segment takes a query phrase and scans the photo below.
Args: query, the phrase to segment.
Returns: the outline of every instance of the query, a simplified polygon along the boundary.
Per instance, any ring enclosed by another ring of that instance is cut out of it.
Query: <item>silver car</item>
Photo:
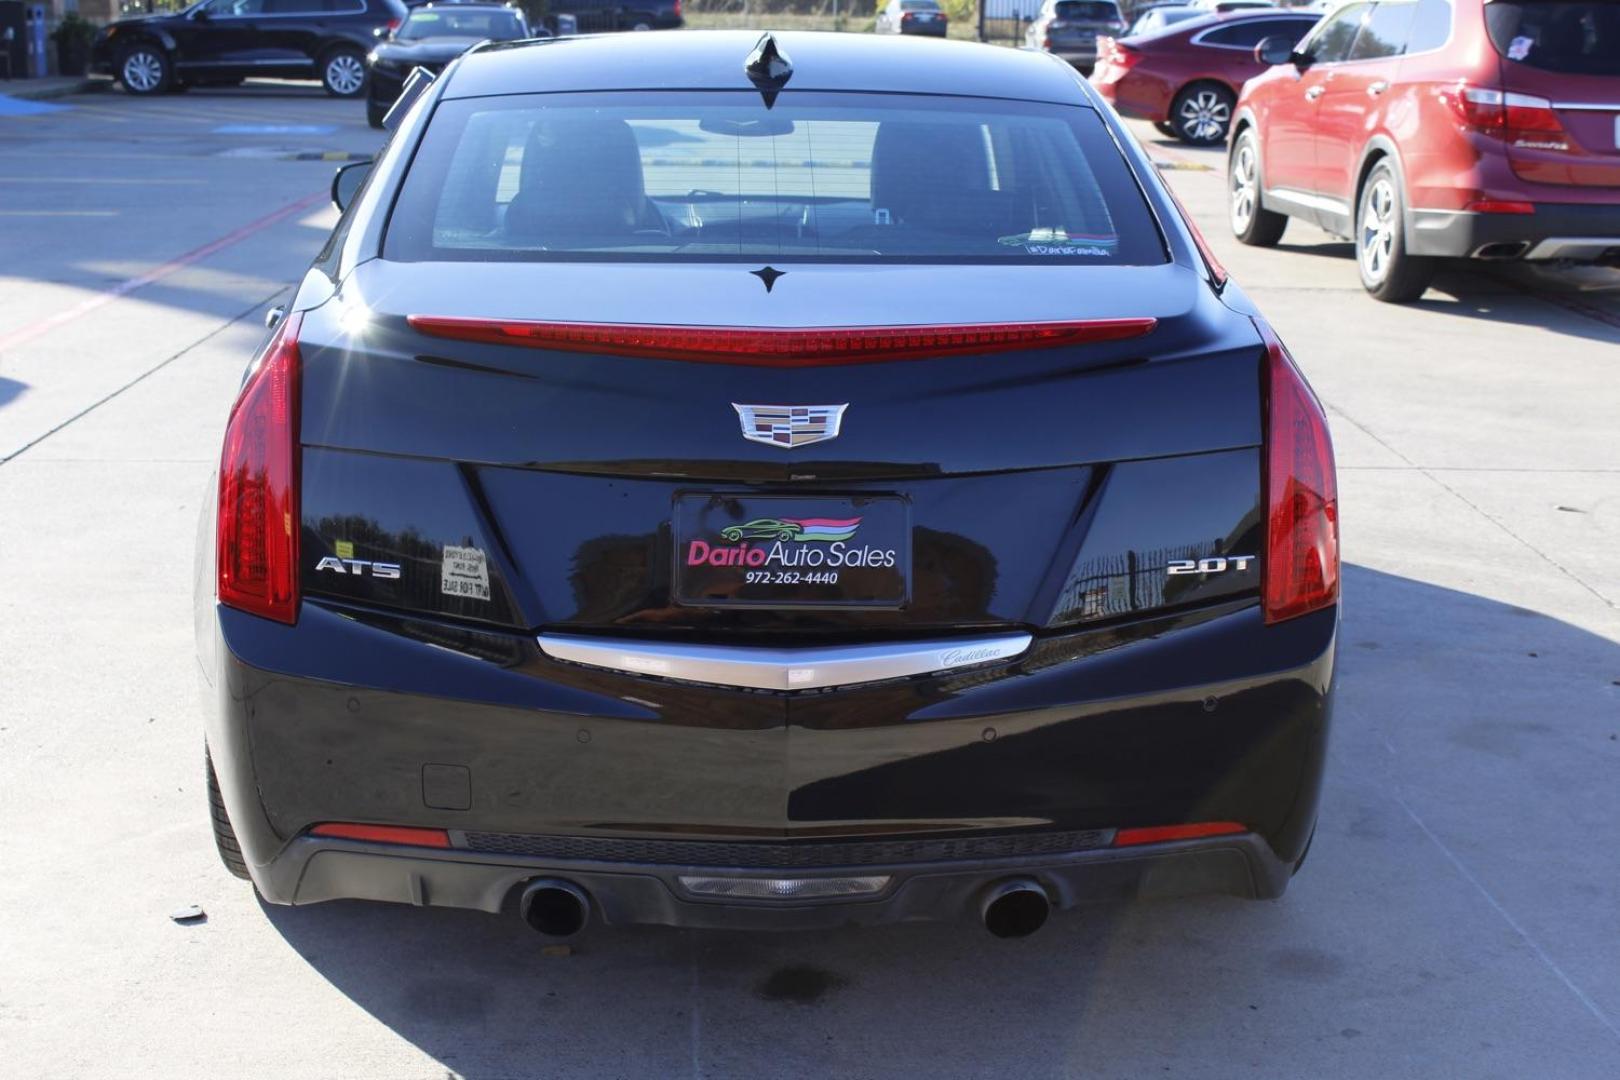
[[[1126,22],[1117,3],[1112,0],[1044,0],[1040,11],[1026,33],[1026,47],[1055,54],[1089,74],[1097,59],[1097,39],[1099,35],[1119,35],[1126,29]]]

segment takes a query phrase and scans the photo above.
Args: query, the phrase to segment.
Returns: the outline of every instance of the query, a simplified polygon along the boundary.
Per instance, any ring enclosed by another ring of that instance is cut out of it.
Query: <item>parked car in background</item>
[[[1598,0],[1389,0],[1342,6],[1293,50],[1283,38],[1268,40],[1257,51],[1278,64],[1248,83],[1238,105],[1229,164],[1230,227],[1245,244],[1277,244],[1291,216],[1355,240],[1360,278],[1372,296],[1397,303],[1421,296],[1443,258],[1620,263],[1620,4]]]
[[[398,28],[408,12],[402,0],[206,0],[180,12],[116,20],[99,31],[92,45],[93,70],[114,76],[132,94],[154,94],[195,85],[233,84],[252,76],[319,80],[330,95],[358,97],[365,87],[365,57],[375,42],[377,31]]]
[[[879,10],[874,25],[874,32],[890,34],[913,34],[946,37],[948,30],[948,16],[940,7],[937,0],[890,0]]]
[[[1119,7],[1113,0],[1043,0],[1042,7],[1026,32],[1025,47],[1055,54],[1089,74],[1097,59],[1098,36],[1123,33],[1127,25]]]
[[[544,25],[554,33],[558,32],[557,15],[570,15],[574,16],[574,32],[580,34],[679,29],[684,25],[683,0],[555,0],[548,5]]]
[[[376,46],[368,58],[367,115],[369,125],[380,128],[384,117],[399,94],[407,75],[417,66],[434,73],[481,40],[516,40],[532,36],[524,15],[517,9],[503,4],[452,2],[434,2],[412,9],[402,25]],[[537,36],[551,36],[542,29]]]
[[[1126,36],[1138,36],[1158,32],[1178,23],[1191,19],[1208,17],[1207,10],[1183,4],[1168,4],[1154,7],[1139,14],[1126,32]]]
[[[1274,10],[1279,6],[1272,0],[1187,0],[1190,5],[1201,9],[1207,12],[1220,13],[1229,13],[1238,11],[1269,8]]]
[[[1313,14],[1273,8],[1225,15],[1208,15],[1151,35],[1101,39],[1098,61],[1090,77],[1094,86],[1123,115],[1152,121],[1162,131],[1194,146],[1212,146],[1225,142],[1241,86],[1267,67],[1255,58],[1255,47],[1266,37],[1287,37],[1296,41],[1305,36],[1319,19]]]
[[[598,922],[785,931],[939,919],[973,922],[1004,938],[1035,933],[1055,908],[1196,891],[1278,898],[1306,857],[1317,816],[1332,720],[1340,574],[1336,478],[1327,419],[1286,348],[1244,291],[1212,261],[1155,169],[1084,80],[1027,50],[860,35],[710,31],[476,46],[425,88],[375,163],[350,165],[334,188],[345,213],[256,355],[226,422],[216,490],[200,517],[195,624],[205,682],[208,810],[222,862],[273,904],[350,898],[513,912],[554,940]]]

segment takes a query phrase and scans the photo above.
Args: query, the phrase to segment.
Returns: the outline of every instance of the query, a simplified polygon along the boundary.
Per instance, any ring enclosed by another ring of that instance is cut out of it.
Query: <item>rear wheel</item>
[[[225,808],[210,754],[205,750],[206,777],[212,827],[217,851],[222,862],[232,875],[243,880],[250,880],[248,869]]]
[[[1177,137],[1189,144],[1197,146],[1212,146],[1224,142],[1230,128],[1235,99],[1231,91],[1223,86],[1208,82],[1194,84],[1183,89],[1171,103],[1170,122]]]
[[[1405,249],[1404,226],[1404,203],[1400,181],[1393,167],[1385,160],[1375,166],[1364,184],[1358,202],[1355,239],[1358,267],[1363,285],[1374,298],[1390,303],[1406,303],[1420,298],[1432,280],[1438,267],[1435,259],[1408,255]]]
[[[321,68],[323,85],[329,95],[340,97],[356,97],[364,90],[366,73],[363,55],[357,50],[346,46],[329,51],[323,59]]]
[[[172,68],[167,57],[159,48],[141,42],[126,49],[120,54],[118,65],[118,75],[127,92],[136,95],[150,95],[165,92],[172,79]]]
[[[1230,160],[1228,181],[1229,221],[1234,234],[1243,244],[1266,247],[1275,246],[1283,236],[1288,223],[1286,215],[1267,210],[1263,207],[1261,173],[1257,142],[1252,128],[1247,128],[1239,134]]]
[[[1155,129],[1165,136],[1173,138],[1177,137],[1177,132],[1174,126],[1167,121],[1152,122]]]

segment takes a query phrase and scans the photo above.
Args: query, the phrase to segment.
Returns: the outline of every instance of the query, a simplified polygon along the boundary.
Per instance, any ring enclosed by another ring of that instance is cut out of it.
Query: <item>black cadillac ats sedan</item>
[[[1209,255],[1139,147],[1071,66],[1045,55],[954,42],[838,35],[713,32],[481,45],[448,66],[410,106],[248,371],[226,429],[214,511],[203,520],[197,611],[215,831],[226,864],[276,904],[356,898],[512,912],[554,938],[600,922],[773,929],[936,919],[976,920],[1003,937],[1032,933],[1052,909],[1138,896],[1206,892],[1277,898],[1305,856],[1315,824],[1329,725],[1339,585],[1336,479],[1324,414],[1281,341]]]

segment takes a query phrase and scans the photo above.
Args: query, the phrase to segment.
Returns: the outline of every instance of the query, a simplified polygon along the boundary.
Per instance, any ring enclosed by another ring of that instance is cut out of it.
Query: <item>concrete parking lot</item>
[[[351,903],[296,909],[266,907],[218,865],[208,830],[191,622],[192,557],[199,511],[229,405],[269,304],[287,296],[336,216],[323,199],[335,160],[376,149],[360,107],[293,84],[255,84],[145,101],[114,92],[59,100],[60,110],[0,118],[0,1077],[393,1078],[890,1076],[1600,1078],[1620,1076],[1620,856],[1620,293],[1612,276],[1448,273],[1420,304],[1391,308],[1363,295],[1347,245],[1296,222],[1277,251],[1241,249],[1224,226],[1221,155],[1170,145],[1145,125],[1137,130],[1232,272],[1265,309],[1328,404],[1339,455],[1346,569],[1338,710],[1325,804],[1310,862],[1281,902],[1204,899],[1103,908],[1057,917],[1036,937],[1005,943],[966,923],[785,936],[599,928],[561,957],[513,918]],[[181,926],[169,912],[192,903],[207,919]]]

